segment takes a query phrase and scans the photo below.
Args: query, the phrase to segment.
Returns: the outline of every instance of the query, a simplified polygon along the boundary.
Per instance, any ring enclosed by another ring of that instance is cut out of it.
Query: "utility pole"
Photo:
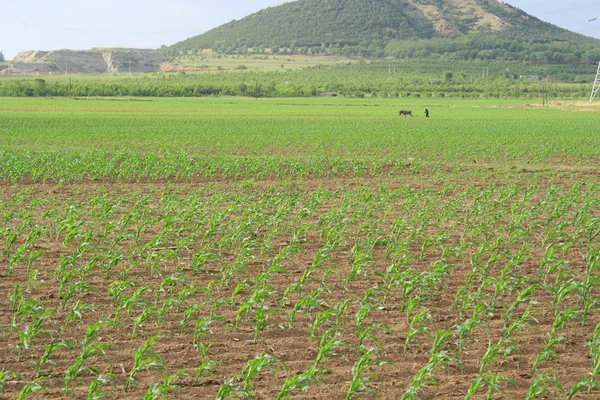
[[[593,101],[597,94],[600,89],[600,62],[598,68],[597,72],[592,91],[590,98],[590,103],[593,102]],[[596,18],[591,18],[587,20],[586,19],[586,23],[598,20],[600,17],[594,17]]]
[[[68,74],[68,63],[65,63],[66,69],[65,68],[66,74],[67,76]]]
[[[546,103],[546,88],[545,83],[542,83],[542,102],[543,102],[542,106],[545,107]]]
[[[593,101],[600,89],[600,63],[599,63],[597,72],[595,80],[590,99],[590,103],[593,102]]]

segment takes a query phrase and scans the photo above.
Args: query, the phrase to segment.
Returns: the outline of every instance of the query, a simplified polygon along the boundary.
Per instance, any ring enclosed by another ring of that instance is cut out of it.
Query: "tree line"
[[[531,74],[532,78],[543,79],[550,97],[586,97],[595,72],[592,66],[581,66],[581,71],[569,71],[558,66],[531,67],[516,63],[485,63],[463,62],[424,65],[416,62],[394,63],[382,61],[370,63],[327,65],[296,70],[263,72],[259,71],[246,71],[187,74],[183,73],[131,76],[87,77],[79,79],[75,75],[68,79],[64,77],[34,78],[0,78],[0,96],[122,96],[167,97],[236,96],[265,97],[304,97],[317,96],[325,92],[334,92],[342,96],[355,97],[443,97],[466,98],[534,98],[542,96],[542,85],[539,81],[519,78],[520,74]]]

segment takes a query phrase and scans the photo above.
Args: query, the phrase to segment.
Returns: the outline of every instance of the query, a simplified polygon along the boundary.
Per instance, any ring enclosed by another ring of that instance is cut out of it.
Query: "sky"
[[[290,0],[52,0],[30,0],[26,1],[0,0],[0,50],[9,61],[20,51],[69,49],[82,50],[99,47],[158,48],[163,44],[169,45],[204,32],[234,19],[238,19],[264,8],[282,4]],[[600,0],[504,0],[545,21],[586,35],[600,38],[600,21],[586,22],[589,18],[600,17]]]

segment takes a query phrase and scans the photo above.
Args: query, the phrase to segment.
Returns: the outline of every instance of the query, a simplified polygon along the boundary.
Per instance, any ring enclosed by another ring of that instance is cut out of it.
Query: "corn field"
[[[130,399],[191,398],[338,399],[379,398],[418,399],[594,399],[600,397],[600,174],[595,113],[577,104],[550,107],[492,102],[412,101],[413,110],[429,107],[432,117],[398,118],[399,105],[388,100],[316,99],[221,99],[108,100],[0,99],[0,347],[0,392],[6,398],[111,398]]]

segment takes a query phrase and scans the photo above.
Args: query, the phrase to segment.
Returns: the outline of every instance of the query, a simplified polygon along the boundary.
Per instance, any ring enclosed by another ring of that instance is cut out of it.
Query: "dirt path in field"
[[[574,111],[600,111],[600,102],[596,101],[595,102],[583,101],[557,101],[555,102],[551,102],[546,105],[552,108],[567,109]],[[543,107],[543,104],[535,103],[537,104],[526,105],[533,107]]]

